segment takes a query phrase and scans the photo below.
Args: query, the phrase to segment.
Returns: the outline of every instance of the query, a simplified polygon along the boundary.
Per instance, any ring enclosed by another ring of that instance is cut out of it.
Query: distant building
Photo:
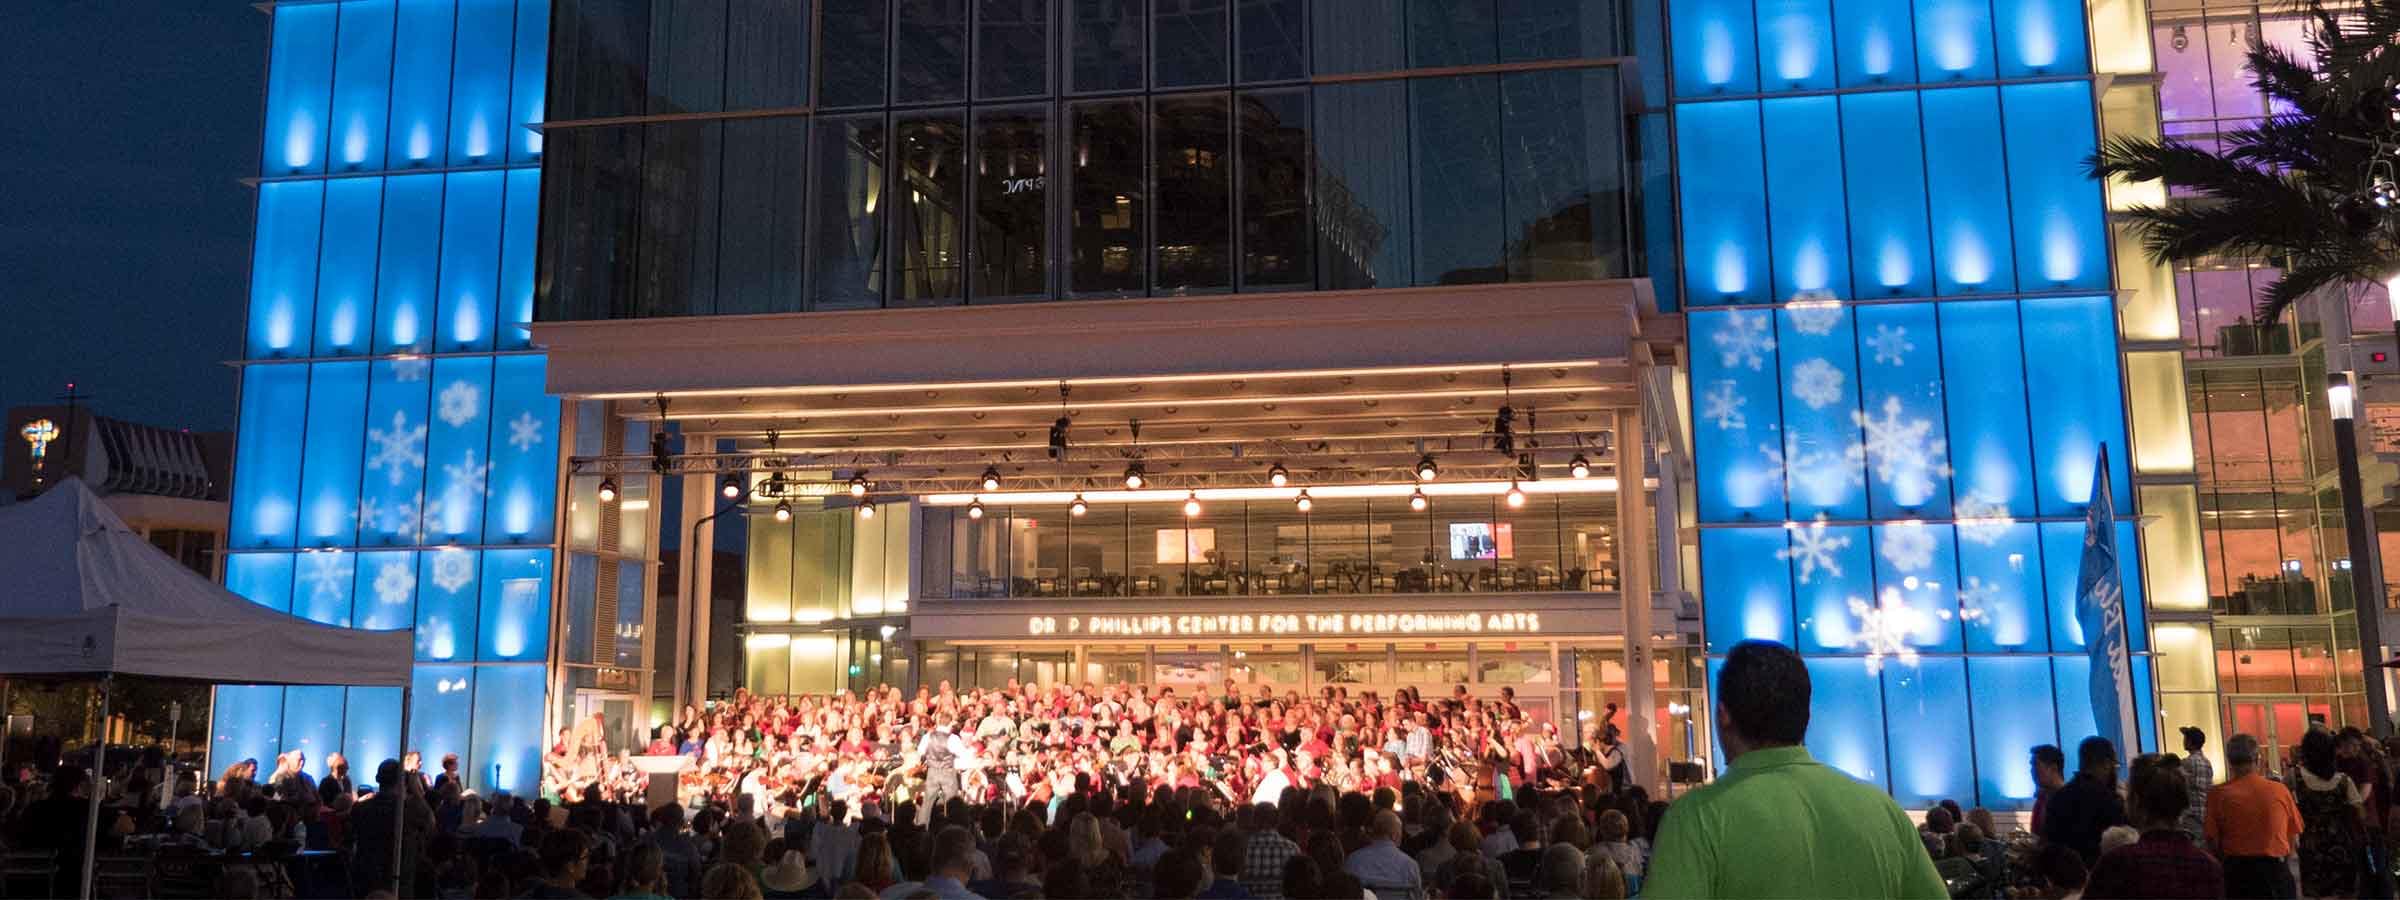
[[[9,501],[31,498],[70,476],[80,476],[133,528],[196,571],[215,577],[219,574],[218,555],[225,542],[231,434],[159,427],[106,416],[86,407],[38,405],[14,407],[7,411],[5,451],[0,453],[0,490]]]

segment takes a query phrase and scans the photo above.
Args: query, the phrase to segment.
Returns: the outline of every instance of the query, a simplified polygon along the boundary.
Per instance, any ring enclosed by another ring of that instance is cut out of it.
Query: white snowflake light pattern
[[[1852,459],[1848,451],[1841,449],[1806,449],[1799,434],[1787,432],[1783,447],[1761,444],[1760,450],[1768,468],[1783,474],[1789,481],[1796,494],[1820,497],[1832,496],[1841,492],[1844,488],[1864,484],[1863,468]]]
[[[1813,336],[1829,335],[1844,319],[1841,301],[1827,291],[1804,291],[1785,304],[1785,310],[1794,330],[1801,334]]]
[[[1730,431],[1744,429],[1748,423],[1742,409],[1747,403],[1747,398],[1740,394],[1736,383],[1730,380],[1717,380],[1701,398],[1701,418],[1714,424],[1719,430]]]
[[[1886,658],[1895,658],[1903,664],[1913,666],[1919,662],[1918,652],[1908,639],[1925,624],[1925,614],[1906,605],[1898,588],[1884,588],[1877,603],[1870,605],[1864,599],[1853,597],[1848,602],[1849,611],[1858,621],[1850,646],[1866,653],[1866,668],[1870,674],[1879,674]]]
[[[490,493],[488,485],[489,474],[492,467],[489,462],[478,463],[475,451],[470,448],[463,452],[462,462],[455,464],[443,463],[442,470],[447,483],[444,496],[454,502],[464,504],[467,498],[486,496]]]
[[[1877,542],[1879,554],[1897,570],[1904,573],[1921,571],[1930,567],[1936,547],[1935,537],[1930,528],[1921,522],[1908,521],[1894,523],[1884,526]]]
[[[481,397],[480,389],[472,383],[460,379],[443,389],[439,397],[438,417],[453,428],[463,427],[478,416]]]
[[[434,584],[446,592],[455,593],[467,586],[474,579],[473,557],[463,550],[452,547],[440,550],[435,553],[432,565],[432,576]]]
[[[1999,599],[2000,587],[1997,583],[1986,582],[1977,576],[1968,576],[1962,583],[1957,593],[1958,617],[1964,623],[1982,623],[1989,620],[1990,610]]]
[[[1960,538],[1990,547],[2003,539],[2015,521],[2004,503],[1988,500],[1976,494],[1968,494],[1957,499],[1954,512]]]
[[[302,553],[303,563],[298,578],[298,584],[308,589],[309,601],[316,602],[338,600],[350,585],[352,571],[343,555],[336,551]]]
[[[379,568],[373,586],[376,602],[385,605],[405,605],[410,601],[416,582],[412,566],[403,562],[386,562]]]
[[[406,357],[393,360],[392,367],[395,380],[399,382],[419,382],[424,381],[431,368],[430,360],[419,357]]]
[[[1792,393],[1811,409],[1822,409],[1843,399],[1844,373],[1823,358],[1809,358],[1793,368],[1789,382]]]
[[[529,412],[521,412],[518,417],[509,423],[510,432],[507,443],[522,453],[527,452],[544,442],[542,421]]]
[[[411,469],[420,470],[426,465],[424,445],[428,430],[425,424],[409,426],[405,410],[395,410],[390,430],[372,427],[368,429],[368,440],[371,448],[366,464],[369,471],[384,470],[391,485],[400,485]]]
[[[1798,584],[1809,584],[1817,571],[1821,569],[1829,576],[1838,578],[1843,574],[1836,555],[1852,543],[1852,539],[1845,535],[1828,535],[1825,515],[1820,513],[1816,520],[1805,526],[1790,522],[1785,525],[1791,543],[1786,549],[1777,551],[1776,558],[1799,563]]]
[[[1865,440],[1852,448],[1851,457],[1866,459],[1878,479],[1903,498],[1903,503],[1920,502],[1934,493],[1938,479],[1947,477],[1952,471],[1946,460],[1946,439],[1933,436],[1933,423],[1929,418],[1906,419],[1904,406],[1896,395],[1886,399],[1877,415],[1853,411],[1854,422],[1864,431]]]
[[[1767,355],[1775,349],[1776,343],[1768,316],[1763,313],[1736,312],[1726,316],[1724,326],[1711,333],[1711,342],[1718,352],[1723,365],[1730,367],[1746,367],[1754,371],[1763,370]]]
[[[1915,349],[1915,345],[1907,339],[1907,328],[1885,325],[1877,325],[1875,334],[1864,341],[1871,350],[1873,362],[1899,366],[1905,364],[1907,353]]]

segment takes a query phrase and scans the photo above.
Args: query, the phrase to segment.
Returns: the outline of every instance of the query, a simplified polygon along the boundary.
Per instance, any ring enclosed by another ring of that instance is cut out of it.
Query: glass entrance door
[[[2287,770],[2296,748],[2312,722],[2331,722],[2330,705],[2295,696],[2262,698],[2248,697],[2228,701],[2233,734],[2250,734],[2258,740],[2269,767],[2279,773]]]
[[[597,718],[608,750],[612,754],[621,749],[632,748],[638,752],[649,741],[635,715],[636,699],[633,694],[583,689],[575,693],[575,721],[580,724],[592,722]]]

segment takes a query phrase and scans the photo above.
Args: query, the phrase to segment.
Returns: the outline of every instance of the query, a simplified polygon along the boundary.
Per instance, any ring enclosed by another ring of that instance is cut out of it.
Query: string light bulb
[[[984,491],[988,492],[997,491],[1001,485],[1001,479],[1000,474],[996,467],[987,467],[981,475],[980,483]]]
[[[1140,462],[1129,464],[1125,472],[1124,483],[1128,489],[1137,490],[1143,487],[1147,480]]]
[[[849,494],[854,498],[864,498],[868,492],[869,484],[862,473],[853,476],[848,485]]]
[[[1088,511],[1088,504],[1080,493],[1076,493],[1069,505],[1070,516],[1081,517]]]
[[[741,491],[741,481],[737,475],[728,474],[721,479],[720,493],[726,499],[731,500],[737,498]]]
[[[1416,465],[1415,472],[1419,481],[1426,482],[1434,481],[1438,476],[1438,467],[1433,456],[1429,454],[1422,457]]]
[[[1506,505],[1511,508],[1519,508],[1525,505],[1527,499],[1525,494],[1516,482],[1512,481],[1510,487],[1504,496]]]
[[[862,499],[857,508],[857,514],[860,519],[873,519],[876,513],[876,507],[871,499]]]
[[[979,498],[972,501],[967,508],[967,513],[970,519],[981,520],[985,514],[985,509]]]

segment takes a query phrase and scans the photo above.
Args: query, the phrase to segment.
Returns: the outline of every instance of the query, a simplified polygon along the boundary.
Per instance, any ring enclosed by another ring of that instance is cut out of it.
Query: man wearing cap
[[[2181,769],[2186,781],[2189,803],[2180,820],[2180,828],[2197,843],[2204,839],[2205,808],[2207,796],[2214,783],[2213,765],[2203,752],[2207,736],[2197,727],[2185,726],[2180,729],[2183,741],[2184,757],[2181,762]]]
[[[2291,871],[2284,860],[2293,852],[2294,840],[2302,833],[2303,823],[2289,788],[2259,773],[2259,742],[2249,734],[2236,734],[2223,745],[2229,769],[2227,782],[2212,789],[2207,797],[2204,830],[2208,847],[2218,855],[2224,871],[2227,898],[2292,898],[2296,893]]]

